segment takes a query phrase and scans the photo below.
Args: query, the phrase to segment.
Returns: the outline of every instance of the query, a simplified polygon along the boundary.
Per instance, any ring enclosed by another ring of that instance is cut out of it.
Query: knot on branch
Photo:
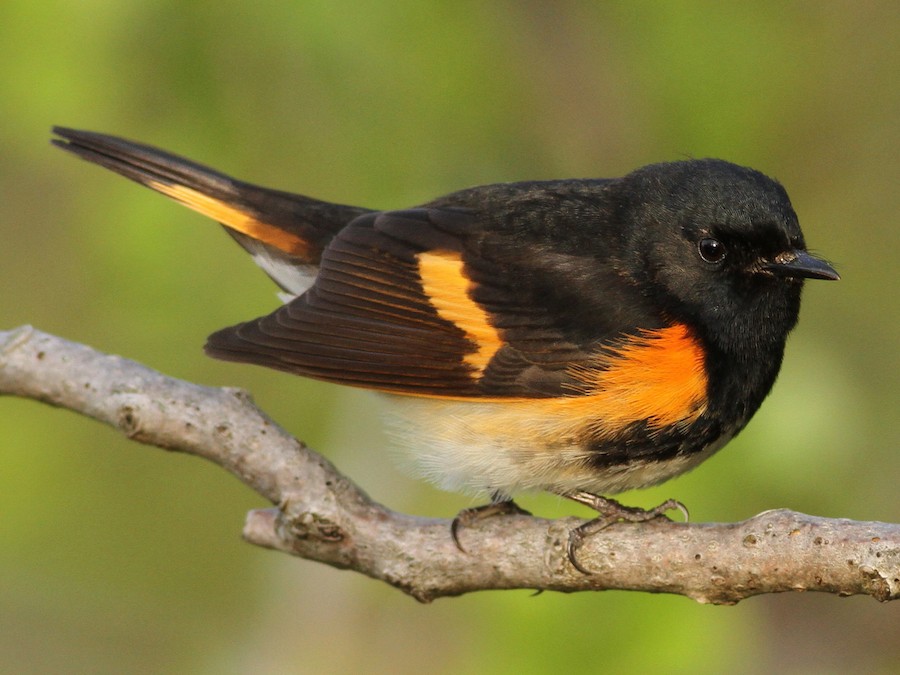
[[[334,543],[342,541],[347,536],[343,528],[334,521],[318,513],[310,511],[303,511],[296,514],[288,514],[284,509],[279,509],[276,525],[280,537],[286,541],[297,540],[314,540],[327,543]]]
[[[128,438],[134,438],[139,435],[140,427],[139,416],[134,406],[128,405],[122,405],[117,412],[117,426]]]

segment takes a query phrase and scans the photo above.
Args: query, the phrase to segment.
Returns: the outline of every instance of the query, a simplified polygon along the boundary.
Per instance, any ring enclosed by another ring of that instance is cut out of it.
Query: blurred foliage
[[[812,247],[834,260],[845,278],[838,284],[812,284],[776,390],[744,434],[702,469],[659,488],[625,496],[630,503],[649,505],[672,495],[687,502],[698,520],[740,519],[774,506],[860,519],[900,520],[898,441],[900,298],[897,281],[900,150],[900,5],[891,0],[847,2],[522,2],[321,0],[247,3],[205,0],[6,0],[0,7],[0,210],[1,327],[28,323],[193,381],[247,387],[265,409],[395,509],[448,517],[470,502],[406,478],[389,463],[370,396],[257,369],[213,362],[199,352],[206,333],[274,308],[274,288],[229,239],[194,214],[49,147],[49,127],[58,124],[115,133],[165,147],[257,183],[368,206],[402,207],[466,185],[529,178],[618,175],[644,163],[688,156],[718,156],[757,167],[786,184]],[[683,598],[629,594],[486,593],[424,606],[364,578],[252,548],[238,538],[244,512],[262,501],[222,471],[196,460],[131,444],[98,424],[30,402],[4,399],[0,405],[0,665],[4,672],[538,673],[555,671],[662,672],[895,672],[900,658],[900,606],[881,606],[869,599],[790,595],[753,599],[733,608],[705,608]],[[540,495],[523,501],[543,514],[571,514],[573,506]]]

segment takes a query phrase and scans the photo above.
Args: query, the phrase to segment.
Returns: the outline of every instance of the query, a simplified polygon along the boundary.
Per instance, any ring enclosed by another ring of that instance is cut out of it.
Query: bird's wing
[[[533,290],[510,264],[487,259],[480,243],[481,226],[475,213],[466,209],[422,208],[365,215],[340,231],[325,250],[316,282],[305,294],[267,316],[217,332],[208,339],[207,352],[219,358],[254,363],[333,382],[405,394],[461,398],[558,396],[575,392],[577,381],[572,375],[592,354],[568,338],[549,312],[533,299]]]

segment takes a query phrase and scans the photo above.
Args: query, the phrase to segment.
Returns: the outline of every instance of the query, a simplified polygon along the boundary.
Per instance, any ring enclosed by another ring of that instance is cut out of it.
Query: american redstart
[[[107,135],[57,128],[54,144],[166,195],[220,222],[282,290],[286,303],[270,314],[210,335],[205,352],[217,358],[263,365],[312,378],[386,392],[396,398],[399,434],[422,474],[442,488],[490,494],[491,504],[462,512],[454,522],[453,535],[459,545],[457,526],[494,513],[522,512],[511,499],[519,491],[549,491],[595,508],[601,516],[572,531],[568,548],[570,560],[583,537],[617,520],[648,520],[679,504],[671,500],[650,511],[628,508],[600,495],[657,484],[692,468],[719,449],[746,425],[770,390],[780,368],[787,335],[797,322],[803,279],[839,279],[832,266],[807,252],[798,220],[783,186],[757,171],[712,158],[648,165],[621,178],[535,181],[470,187],[407,210],[381,211],[336,204],[244,183],[169,153]]]

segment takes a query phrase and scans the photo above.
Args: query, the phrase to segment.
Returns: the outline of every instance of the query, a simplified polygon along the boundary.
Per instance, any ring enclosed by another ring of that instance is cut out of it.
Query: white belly
[[[636,460],[627,464],[599,467],[591,463],[592,451],[587,450],[580,430],[567,428],[550,411],[542,412],[539,406],[519,406],[510,403],[465,401],[399,396],[390,396],[389,431],[405,455],[403,463],[415,473],[445,490],[484,494],[499,493],[508,496],[525,491],[546,491],[563,494],[581,490],[599,494],[611,494],[659,483],[693,468],[727,442],[727,437],[701,451],[661,461]]]

